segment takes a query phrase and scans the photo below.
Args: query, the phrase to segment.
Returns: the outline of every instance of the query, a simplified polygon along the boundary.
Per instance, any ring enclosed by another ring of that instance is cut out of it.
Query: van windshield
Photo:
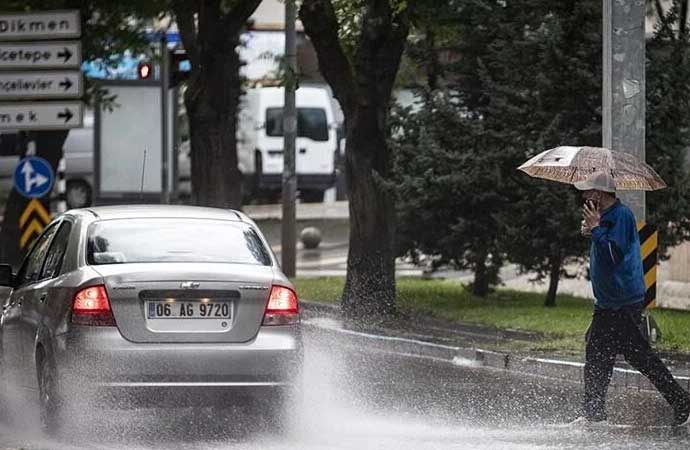
[[[320,108],[298,108],[297,115],[298,113],[298,137],[303,137],[311,139],[315,141],[328,141],[328,126],[325,109]],[[278,137],[283,136],[283,108],[267,108],[266,113],[266,135],[272,137]]]

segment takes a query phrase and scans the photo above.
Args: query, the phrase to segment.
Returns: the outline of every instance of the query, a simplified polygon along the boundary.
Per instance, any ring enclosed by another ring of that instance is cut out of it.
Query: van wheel
[[[300,197],[303,202],[308,203],[318,203],[323,202],[324,198],[324,190],[302,190],[300,193]]]
[[[60,405],[57,386],[57,376],[54,364],[51,364],[46,357],[40,356],[37,367],[39,392],[40,423],[43,430],[49,433],[54,433],[58,431],[59,427]]]
[[[88,207],[92,202],[92,191],[90,186],[86,181],[80,180],[71,180],[67,182],[66,191],[66,202],[69,209]]]

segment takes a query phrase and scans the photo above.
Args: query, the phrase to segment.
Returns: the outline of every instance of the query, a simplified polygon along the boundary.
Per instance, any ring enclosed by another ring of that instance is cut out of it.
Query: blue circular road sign
[[[33,156],[21,159],[14,172],[14,186],[18,193],[29,198],[39,198],[44,196],[52,190],[54,179],[54,173],[50,164],[44,158]]]

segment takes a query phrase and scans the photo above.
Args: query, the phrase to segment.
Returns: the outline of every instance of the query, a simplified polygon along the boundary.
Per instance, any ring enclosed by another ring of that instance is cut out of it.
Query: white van
[[[255,192],[279,192],[282,185],[283,163],[283,139],[282,116],[284,101],[284,89],[279,87],[256,87],[248,90],[242,101],[238,124],[238,152],[239,168]],[[300,198],[306,202],[314,202],[323,201],[324,191],[334,186],[336,177],[337,139],[337,128],[329,92],[326,88],[304,86],[296,90],[296,101],[298,116],[298,135],[296,143],[296,169]]]

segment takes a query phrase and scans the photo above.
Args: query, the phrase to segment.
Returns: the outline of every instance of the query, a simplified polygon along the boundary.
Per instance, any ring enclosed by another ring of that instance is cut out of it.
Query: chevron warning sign
[[[656,307],[657,270],[658,250],[658,233],[655,228],[645,223],[638,223],[638,231],[640,242],[643,265],[644,278],[646,290],[645,299],[645,305],[648,309]]]
[[[43,230],[51,220],[51,216],[44,204],[38,199],[33,199],[28,202],[19,219],[20,239],[19,245],[22,250],[26,249]]]

